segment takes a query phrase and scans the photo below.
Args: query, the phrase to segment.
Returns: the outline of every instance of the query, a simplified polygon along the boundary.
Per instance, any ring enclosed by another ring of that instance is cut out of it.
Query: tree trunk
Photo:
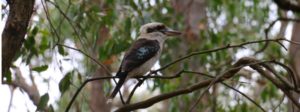
[[[2,81],[4,81],[4,77],[9,77],[11,76],[7,76],[9,69],[14,58],[16,54],[20,49],[24,41],[25,34],[27,33],[27,29],[31,16],[33,12],[34,4],[35,0],[7,0],[9,5],[9,13],[5,27],[2,36]]]
[[[296,80],[299,87],[300,77],[300,45],[294,44],[290,44],[289,53],[291,61],[291,63],[290,63],[293,70],[294,70],[294,74],[295,74],[297,78]],[[295,23],[293,29],[292,34],[291,41],[300,42],[300,23]],[[297,112],[300,110],[295,106],[291,105],[289,105],[294,107],[289,108],[289,112]],[[300,98],[300,94],[296,93],[293,93],[293,96],[298,99]]]
[[[181,13],[184,15],[185,29],[184,31],[183,42],[179,45],[181,50],[178,54],[177,56],[187,54],[188,50],[188,46],[193,46],[201,44],[201,36],[198,32],[202,30],[202,31],[207,29],[207,18],[206,13],[207,1],[205,0],[172,0],[172,4],[176,12]],[[191,71],[197,71],[202,72],[199,58],[192,58],[193,61],[188,62],[188,65]],[[190,104],[181,103],[180,102],[179,107],[181,111],[185,111],[189,109],[190,108],[189,106],[196,102],[194,101],[190,101]],[[204,106],[209,104],[209,96],[205,95],[199,103],[200,104]],[[186,80],[191,80],[191,77],[183,76],[183,82],[181,82],[182,87],[188,83]],[[212,108],[208,108],[205,110],[201,110],[204,112],[208,111]],[[199,96],[195,96],[196,99]]]

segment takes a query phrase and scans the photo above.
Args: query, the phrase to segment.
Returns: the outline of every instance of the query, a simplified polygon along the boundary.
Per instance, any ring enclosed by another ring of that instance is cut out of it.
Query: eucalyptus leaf
[[[48,65],[44,65],[40,66],[32,68],[33,71],[40,72],[46,71],[48,69]]]
[[[37,110],[41,111],[39,110],[44,110],[45,109],[47,105],[49,100],[49,96],[48,93],[44,94],[40,99],[40,101],[37,107]]]

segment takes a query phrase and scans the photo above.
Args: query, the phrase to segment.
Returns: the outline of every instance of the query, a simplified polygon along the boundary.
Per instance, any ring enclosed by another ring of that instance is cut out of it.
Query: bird
[[[118,71],[117,71],[116,75],[119,79],[119,80],[116,85],[110,96],[110,99],[113,99],[120,90],[120,89],[126,80],[126,79],[137,76],[141,76],[145,74],[150,71],[153,66],[160,57],[163,47],[165,40],[170,36],[174,36],[179,35],[182,33],[180,32],[167,27],[162,23],[158,22],[152,22],[141,26],[139,32],[140,30],[140,34],[137,39],[125,53]]]

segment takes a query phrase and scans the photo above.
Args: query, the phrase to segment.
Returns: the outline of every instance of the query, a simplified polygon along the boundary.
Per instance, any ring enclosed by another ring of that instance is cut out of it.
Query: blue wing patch
[[[160,48],[159,43],[157,40],[151,40],[143,39],[139,39],[134,43],[125,55],[121,65],[122,70],[125,71],[129,72],[130,71],[137,67],[141,66],[144,63],[150,59],[154,56],[156,55]]]

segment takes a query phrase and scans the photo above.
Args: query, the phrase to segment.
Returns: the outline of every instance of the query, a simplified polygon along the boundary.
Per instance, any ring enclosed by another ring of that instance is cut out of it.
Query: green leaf
[[[39,103],[37,107],[37,110],[44,110],[47,105],[47,104],[49,100],[49,96],[47,92],[46,94],[44,94],[41,98]]]
[[[33,71],[42,72],[48,69],[48,65],[43,65],[41,66],[32,68]]]
[[[62,46],[58,46],[58,50],[59,54],[63,55],[64,57],[66,54],[63,47]]]
[[[70,73],[67,73],[64,77],[59,83],[59,89],[62,95],[63,95],[66,90],[68,90],[68,88],[69,88],[71,83],[70,78],[71,80],[71,73],[73,72],[68,72]]]
[[[39,54],[44,54],[45,50],[49,49],[50,46],[49,45],[48,40],[46,36],[43,36],[41,42],[41,43],[39,47]]]
[[[8,70],[6,74],[3,76],[7,79],[4,80],[9,83],[13,82],[12,81],[12,76],[11,78],[12,74],[10,70]]]
[[[25,48],[29,50],[33,48],[35,44],[35,41],[34,36],[30,36],[32,35],[28,36],[25,42],[24,43]]]
[[[39,27],[34,27],[31,33],[32,36],[35,36],[37,33],[39,29],[37,28]]]
[[[130,4],[130,5],[134,10],[138,10],[138,7],[133,0],[129,0]]]
[[[49,112],[55,112],[53,107],[54,106],[50,105],[48,111]]]

